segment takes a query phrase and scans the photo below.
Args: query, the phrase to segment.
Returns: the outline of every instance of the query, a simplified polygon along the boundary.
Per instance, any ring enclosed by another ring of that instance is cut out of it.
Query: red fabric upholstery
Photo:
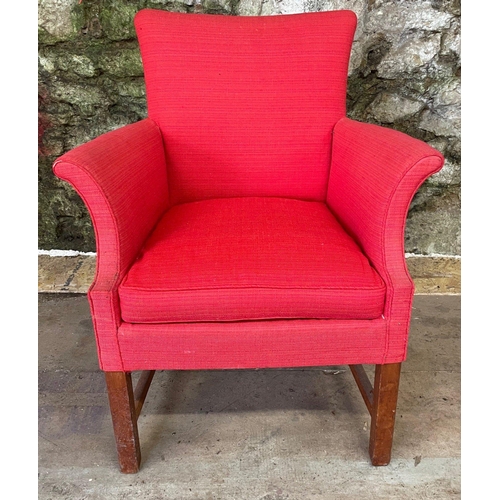
[[[123,366],[117,342],[117,329],[120,322],[120,310],[118,300],[117,288],[142,245],[168,204],[168,191],[165,161],[161,133],[152,120],[148,119],[105,134],[68,152],[56,161],[53,168],[56,175],[72,184],[83,199],[89,210],[95,230],[98,256],[95,279],[89,291],[89,297],[101,366],[111,370],[121,370]]]
[[[137,13],[135,23],[144,67],[149,116],[159,125],[164,137],[172,203],[219,197],[248,196],[277,196],[324,201],[331,151],[331,137],[333,126],[345,113],[345,98],[348,62],[356,21],[356,15],[350,11],[340,11],[270,17],[194,15],[146,10]]]
[[[108,371],[149,369],[242,368],[397,362],[405,360],[413,290],[404,259],[404,225],[410,201],[421,183],[444,165],[442,155],[425,144],[399,132],[345,118],[345,97],[348,57],[355,26],[355,14],[341,11],[265,17],[211,16],[148,11],[138,13],[136,25],[144,62],[149,118],[104,135],[65,154],[53,164],[55,174],[73,185],[89,209],[97,239],[97,272],[89,294],[101,369]]]
[[[123,323],[119,328],[118,340],[125,370],[156,369],[173,369],[268,368],[378,363],[385,359],[389,362],[401,362],[404,358],[404,351],[386,353],[386,321],[382,319],[369,320],[290,320],[194,323],[138,324]]]
[[[442,168],[445,159],[440,153],[423,142],[397,131],[344,118],[335,126],[332,162],[326,202],[360,245],[387,285],[387,293],[384,315],[387,320],[387,350],[382,362],[386,363],[392,352],[406,352],[414,287],[406,267],[404,247],[404,228],[409,205],[418,188],[428,177]]]
[[[385,285],[356,245],[338,223],[324,203],[275,198],[225,198],[184,204],[173,207],[162,219],[119,288],[122,320],[132,323],[189,322],[196,321],[230,321],[287,318],[372,319],[382,316],[385,296]]]

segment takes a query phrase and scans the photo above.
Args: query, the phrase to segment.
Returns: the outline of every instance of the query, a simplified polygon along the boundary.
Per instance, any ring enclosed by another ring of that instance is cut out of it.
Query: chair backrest
[[[232,16],[174,13],[158,10],[145,9],[136,14],[135,23],[144,67],[148,114],[160,127],[165,143],[171,204],[217,197],[250,196],[275,196],[324,201],[330,165],[332,130],[336,122],[345,114],[346,88],[349,57],[356,24],[356,15],[350,11],[339,11],[271,16]]]

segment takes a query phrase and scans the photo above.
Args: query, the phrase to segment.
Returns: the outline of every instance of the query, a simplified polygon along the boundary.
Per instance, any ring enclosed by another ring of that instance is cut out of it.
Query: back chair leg
[[[136,405],[134,400],[134,396],[131,375],[129,372],[105,372],[110,407],[120,467],[122,473],[135,473],[139,470],[141,459],[140,446],[138,433]]]
[[[386,465],[390,463],[394,428],[401,367],[401,363],[392,363],[394,364],[376,365],[373,392],[373,405],[371,413],[371,425],[369,449],[370,457],[373,465],[377,466]]]

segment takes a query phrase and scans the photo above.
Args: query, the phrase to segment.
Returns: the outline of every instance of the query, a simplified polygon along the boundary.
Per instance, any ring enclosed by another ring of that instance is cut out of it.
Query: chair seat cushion
[[[385,285],[357,245],[345,231],[324,203],[282,198],[255,198],[212,199],[174,206],[166,212],[150,236],[119,288],[120,306],[123,321],[131,323],[197,322],[284,319],[374,319],[382,315],[385,297]]]

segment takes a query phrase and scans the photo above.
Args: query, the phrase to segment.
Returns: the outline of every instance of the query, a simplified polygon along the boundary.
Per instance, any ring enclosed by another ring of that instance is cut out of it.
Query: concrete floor
[[[348,367],[342,366],[319,369],[176,372],[165,371],[156,373],[139,421],[143,460],[141,471],[135,475],[124,475],[119,472],[103,374],[98,369],[92,326],[86,296],[74,294],[39,294],[39,500],[69,499],[74,500],[155,499],[196,500],[235,499],[254,500],[359,499],[460,499],[461,472],[460,355],[460,295],[419,295],[415,297],[408,358],[403,365],[392,461],[388,467],[372,467],[368,460],[369,416]]]

